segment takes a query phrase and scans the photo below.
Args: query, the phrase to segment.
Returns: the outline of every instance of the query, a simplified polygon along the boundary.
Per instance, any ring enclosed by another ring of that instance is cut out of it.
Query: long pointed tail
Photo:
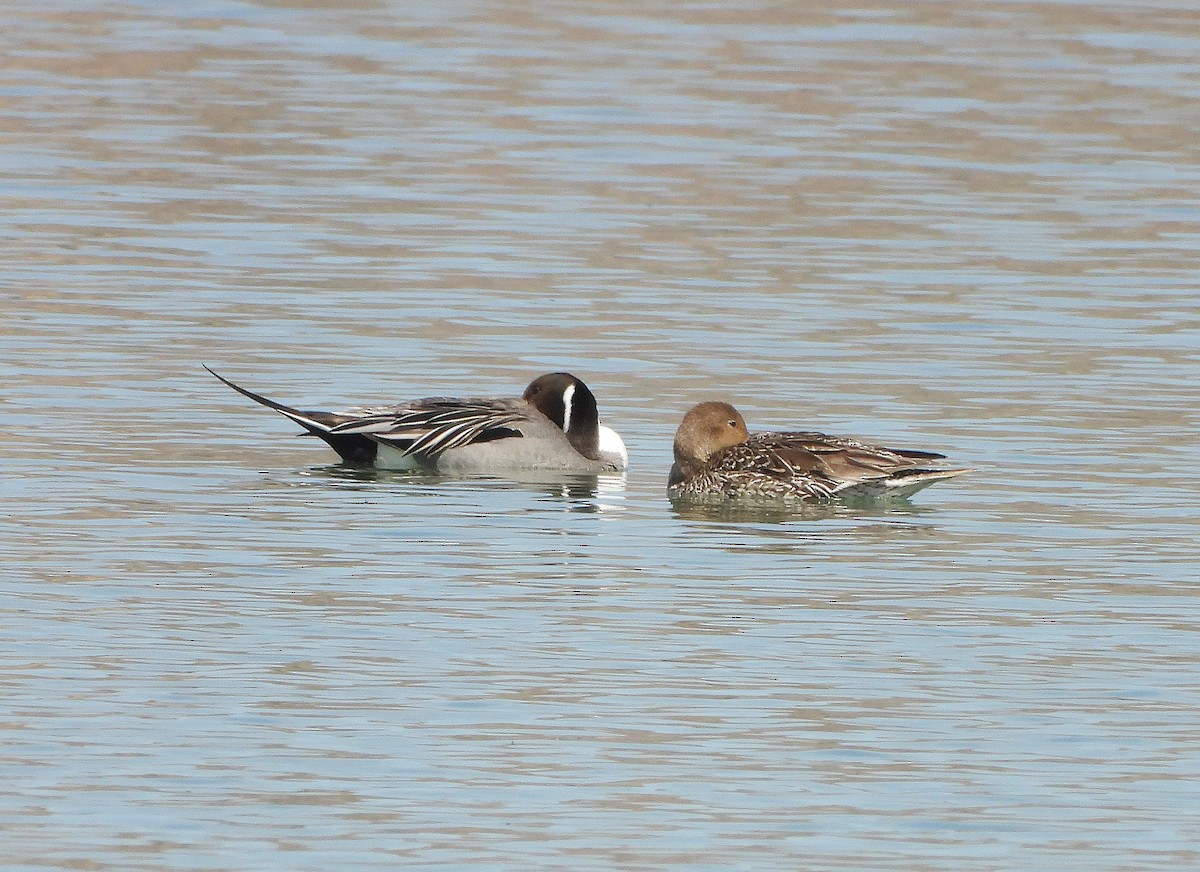
[[[312,433],[320,435],[328,432],[333,425],[321,422],[311,413],[307,413],[275,401],[240,386],[219,374],[207,366],[203,365],[206,370],[220,381],[232,389],[262,405],[274,410],[280,413],[304,427]]]
[[[207,371],[227,386],[259,404],[278,412],[303,427],[308,433],[318,436],[333,448],[347,464],[370,465],[376,461],[377,443],[365,436],[350,434],[335,434],[330,432],[333,427],[347,419],[342,416],[324,412],[302,411],[275,401],[238,385],[204,365]]]
[[[906,498],[925,488],[937,482],[975,471],[969,468],[933,469],[923,469],[902,470],[884,481],[885,491],[889,496]]]

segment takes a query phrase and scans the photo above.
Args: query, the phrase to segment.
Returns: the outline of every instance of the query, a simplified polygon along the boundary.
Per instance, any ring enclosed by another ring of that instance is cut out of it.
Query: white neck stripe
[[[569,433],[572,410],[572,406],[573,396],[575,392],[575,384],[571,383],[564,391],[563,396],[564,412],[562,429],[565,433]]]

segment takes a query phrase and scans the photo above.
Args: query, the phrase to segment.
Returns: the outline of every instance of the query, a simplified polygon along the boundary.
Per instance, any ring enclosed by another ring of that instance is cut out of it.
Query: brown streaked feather
[[[765,449],[789,455],[798,452],[811,456],[819,465],[819,470],[843,486],[915,468],[943,456],[929,452],[897,450],[867,444],[851,438],[811,432],[778,432],[757,434],[750,438],[749,443],[761,445]]]
[[[745,442],[722,449],[714,454],[707,465],[706,472],[715,479],[728,482],[732,487],[722,488],[728,492],[736,491],[749,487],[768,495],[795,495],[809,497],[827,497],[836,490],[837,483],[824,460],[804,447],[758,437],[752,437]]]

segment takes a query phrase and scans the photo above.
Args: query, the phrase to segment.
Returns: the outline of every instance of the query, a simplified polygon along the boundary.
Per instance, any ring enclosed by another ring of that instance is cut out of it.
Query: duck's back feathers
[[[402,405],[361,410],[362,416],[337,424],[330,432],[334,435],[362,435],[417,457],[431,458],[448,450],[475,443],[523,436],[519,424],[529,419],[529,409],[517,407],[518,401],[476,399],[425,398]]]

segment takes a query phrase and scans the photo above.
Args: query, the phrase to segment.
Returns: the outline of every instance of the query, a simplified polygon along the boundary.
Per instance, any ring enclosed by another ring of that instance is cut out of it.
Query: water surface
[[[7,643],[0,739],[0,863],[7,868],[226,870],[263,869],[1180,869],[1200,865],[1197,566],[1200,184],[1200,23],[1189,3],[838,2],[811,9],[764,3],[450,3],[419,10],[400,2],[17,3],[0,12],[0,299],[1,636]],[[212,380],[202,363],[281,400],[321,409],[439,394],[516,394],[539,372],[569,368],[588,382],[632,453],[624,480],[448,481],[342,470],[322,446]],[[692,402],[719,397],[737,403],[752,428],[806,427],[939,451],[980,471],[920,493],[912,505],[785,514],[679,510],[664,499],[672,430]]]

